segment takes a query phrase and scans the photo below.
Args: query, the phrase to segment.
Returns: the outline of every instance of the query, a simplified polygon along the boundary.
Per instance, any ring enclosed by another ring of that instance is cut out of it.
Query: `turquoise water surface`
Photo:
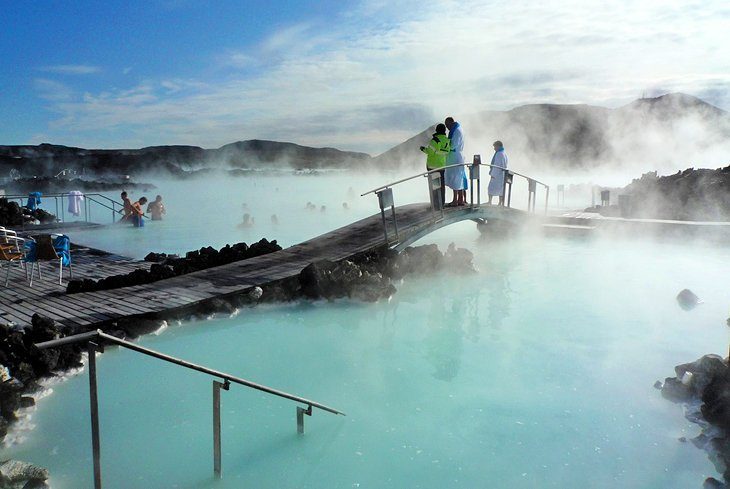
[[[128,351],[110,349],[99,358],[102,459],[105,488],[228,488],[251,487],[292,488],[536,488],[698,488],[705,476],[717,474],[703,451],[677,439],[700,431],[684,419],[681,407],[663,399],[652,383],[672,374],[674,366],[708,353],[726,354],[730,298],[724,285],[730,270],[730,251],[697,243],[687,244],[623,238],[593,240],[520,236],[509,239],[483,239],[471,223],[447,227],[423,240],[445,246],[452,241],[473,251],[479,273],[467,276],[445,275],[407,278],[389,303],[366,304],[347,300],[262,306],[241,311],[236,317],[185,322],[139,340],[145,346],[327,404],[346,412],[345,417],[315,410],[302,437],[296,433],[295,403],[234,385],[222,394],[223,480],[213,480],[211,378]],[[55,393],[39,401],[24,441],[3,450],[3,456],[27,460],[50,468],[54,488],[76,488],[92,486],[87,374],[83,373],[53,387]],[[351,218],[331,212],[328,223],[303,223],[284,241],[295,242],[329,229],[323,228]],[[691,288],[706,302],[691,312],[679,309],[674,296],[683,288]],[[178,248],[193,247],[190,236],[177,242]],[[348,211],[367,214],[370,207]],[[99,243],[110,237],[97,233]]]

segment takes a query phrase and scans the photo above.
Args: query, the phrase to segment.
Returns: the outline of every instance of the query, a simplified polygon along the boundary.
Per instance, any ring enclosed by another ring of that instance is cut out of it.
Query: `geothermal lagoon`
[[[330,405],[347,413],[344,417],[318,411],[305,420],[306,435],[297,435],[294,403],[235,385],[222,393],[223,479],[212,478],[211,377],[172,366],[127,350],[111,348],[98,358],[103,486],[113,488],[237,488],[241,487],[320,488],[629,487],[686,489],[717,473],[706,454],[688,442],[700,429],[683,418],[681,405],[666,401],[652,384],[673,373],[673,366],[710,353],[726,354],[727,293],[721,285],[730,272],[730,250],[700,242],[681,242],[626,236],[588,238],[521,233],[507,237],[480,234],[472,222],[445,227],[415,244],[436,243],[444,251],[450,242],[473,251],[478,274],[407,276],[391,300],[370,304],[349,300],[285,303],[242,309],[236,314],[174,323],[137,341],[142,345]],[[155,182],[168,208],[166,220],[142,228],[110,227],[69,233],[73,241],[140,259],[150,251],[179,253],[209,245],[277,239],[284,248],[378,212],[376,198],[358,195],[392,178],[385,176],[319,175]],[[87,374],[83,372],[49,384],[52,393],[39,401],[13,429],[1,456],[31,462],[50,469],[52,488],[67,489],[93,486]],[[684,288],[693,289],[705,302],[691,312],[680,309],[674,297]],[[396,204],[426,200],[421,181],[395,193]],[[256,218],[253,227],[238,227],[245,212]],[[583,207],[591,197],[578,196]]]

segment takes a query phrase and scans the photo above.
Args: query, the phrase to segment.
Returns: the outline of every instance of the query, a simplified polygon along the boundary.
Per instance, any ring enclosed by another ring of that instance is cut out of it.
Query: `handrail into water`
[[[479,161],[479,156],[475,154],[473,163],[459,163],[421,172],[380,186],[361,194],[361,197],[373,193],[378,196],[385,242],[390,244],[385,213],[385,208],[390,207],[395,234],[396,242],[399,240],[397,220],[392,188],[397,185],[421,177],[429,177],[429,194],[433,219],[437,219],[436,214],[439,209],[442,220],[444,216],[441,197],[436,197],[435,193],[439,186],[439,195],[443,185],[440,175],[434,178],[433,174],[440,173],[449,168],[468,167],[469,171],[470,187],[470,206],[474,208],[474,182],[477,181],[477,206],[481,206],[481,183],[480,170],[482,166],[489,168],[498,168],[504,172],[504,179],[501,199],[499,205],[511,208],[512,183],[514,174],[524,178],[528,181],[528,212],[535,212],[537,183],[545,188],[545,214],[547,214],[550,188],[547,184],[521,173],[491,164],[484,164]]]
[[[98,402],[96,380],[96,364],[95,355],[97,351],[103,352],[103,342],[114,344],[155,358],[222,379],[224,382],[213,381],[213,424],[214,454],[214,475],[220,478],[222,473],[221,466],[220,405],[220,389],[228,390],[231,382],[306,405],[306,409],[297,405],[297,430],[299,434],[304,434],[304,415],[311,416],[313,407],[338,415],[345,415],[345,413],[320,403],[219,371],[195,364],[127,341],[97,330],[34,344],[39,349],[57,348],[62,346],[79,343],[87,343],[89,366],[90,400],[92,431],[92,441],[95,488],[101,489],[100,438],[98,411]]]

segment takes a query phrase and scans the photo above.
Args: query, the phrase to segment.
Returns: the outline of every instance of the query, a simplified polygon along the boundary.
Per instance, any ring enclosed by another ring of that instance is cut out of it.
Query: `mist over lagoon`
[[[477,488],[727,488],[730,483],[730,366],[728,355],[730,240],[730,102],[726,58],[728,7],[724,2],[537,2],[462,1],[424,5],[406,1],[220,3],[132,2],[7,4],[0,52],[7,67],[0,80],[0,248],[0,488]]]

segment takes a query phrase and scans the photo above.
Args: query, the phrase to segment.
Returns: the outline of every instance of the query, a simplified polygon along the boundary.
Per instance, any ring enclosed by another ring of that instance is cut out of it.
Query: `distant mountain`
[[[290,143],[260,140],[250,140],[229,144],[217,149],[205,149],[195,146],[157,146],[135,149],[101,150],[42,144],[35,146],[0,146],[0,174],[7,174],[13,169],[17,170],[24,176],[52,176],[65,169],[96,175],[109,175],[155,173],[174,175],[183,175],[191,171],[213,168],[225,169],[276,168],[292,169],[305,168],[358,168],[371,162],[370,154],[342,151],[332,148],[313,148]]]
[[[537,104],[521,106],[508,111],[487,111],[464,117],[461,121],[465,134],[467,161],[474,154],[482,154],[482,161],[488,161],[492,154],[492,142],[498,139],[504,142],[511,162],[521,168],[561,170],[593,169],[600,166],[611,166],[621,169],[676,169],[694,165],[716,167],[730,162],[730,114],[695,97],[678,92],[654,98],[643,98],[615,109],[586,105]],[[417,148],[429,140],[433,126],[374,158],[376,167],[406,166],[416,168],[425,160]]]
[[[504,141],[512,167],[538,172],[572,172],[602,168],[643,172],[650,170],[670,171],[693,166],[718,167],[730,164],[730,114],[695,97],[679,93],[652,98],[643,98],[615,109],[586,105],[535,104],[522,106],[506,111],[487,111],[465,116],[460,120],[465,131],[467,161],[474,154],[481,154],[485,163],[492,156],[492,142],[497,139]],[[421,169],[426,159],[418,148],[428,142],[433,131],[433,126],[374,158],[364,153],[348,152],[330,148],[312,148],[291,143],[259,140],[240,141],[214,149],[205,149],[195,146],[156,146],[138,149],[98,150],[43,144],[35,146],[0,146],[0,176],[7,175],[11,169],[19,170],[23,176],[54,175],[64,169],[83,170],[93,175],[160,173],[170,175],[187,175],[219,169],[225,170],[323,168],[362,169]]]

